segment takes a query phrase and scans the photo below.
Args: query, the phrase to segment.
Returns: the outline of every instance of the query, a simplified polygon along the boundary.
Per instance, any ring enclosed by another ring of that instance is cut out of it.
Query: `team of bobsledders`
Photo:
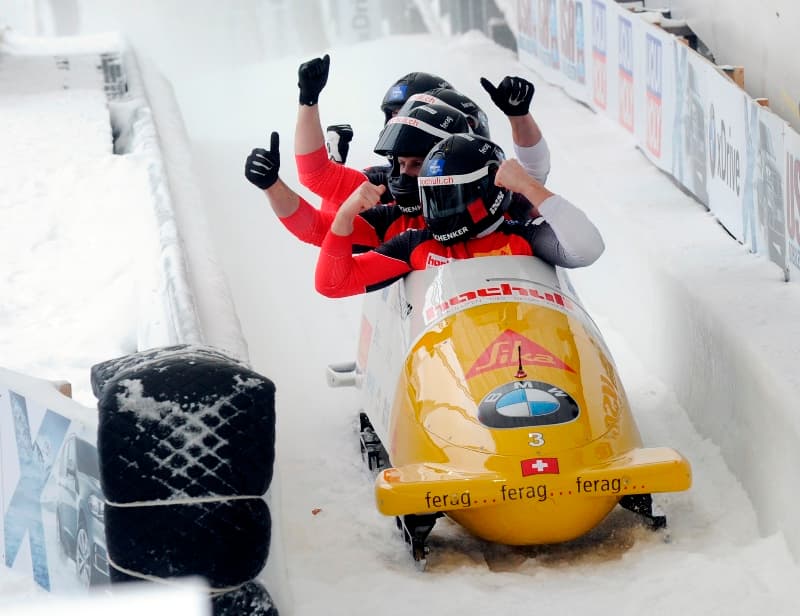
[[[318,102],[329,76],[330,59],[328,55],[301,64],[298,71],[299,103],[294,146],[299,182],[323,200],[315,208],[280,179],[279,133],[272,132],[269,148],[254,148],[246,160],[245,175],[251,183],[263,190],[278,219],[297,239],[320,246],[315,277],[317,291],[328,297],[341,297],[367,292],[388,285],[413,270],[442,265],[453,260],[494,255],[533,255],[555,266],[574,268],[592,264],[605,250],[600,233],[582,210],[544,186],[550,169],[549,147],[530,111],[535,85],[520,76],[506,76],[497,86],[485,78],[479,80],[493,102],[507,117],[510,124],[515,158],[506,158],[503,149],[490,139],[487,116],[476,103],[436,75],[423,72],[410,73],[397,80],[387,91],[380,106],[386,120],[373,151],[387,160],[385,164],[358,170],[345,165],[353,129],[348,125],[332,125],[323,133]]]

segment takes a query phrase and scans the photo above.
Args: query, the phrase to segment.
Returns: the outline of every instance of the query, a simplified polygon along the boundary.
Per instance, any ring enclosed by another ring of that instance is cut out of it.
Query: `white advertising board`
[[[709,68],[706,61],[699,55],[683,45],[676,45],[675,82],[675,99],[676,109],[673,130],[673,154],[672,175],[703,204],[708,205],[708,160],[707,148],[708,122],[706,104],[708,97],[705,71]]]
[[[635,57],[644,59],[644,80],[636,85],[636,108],[643,110],[643,120],[638,126],[637,140],[646,156],[663,171],[671,172],[673,161],[673,140],[669,137],[674,134],[674,126],[676,109],[675,66],[675,37],[657,27],[644,23],[635,41]]]
[[[752,143],[753,167],[753,194],[759,234],[761,241],[757,252],[766,256],[783,270],[788,280],[786,212],[786,196],[784,192],[784,133],[789,127],[780,117],[746,97],[746,104],[756,104],[757,129],[748,136],[748,142]]]
[[[591,22],[590,37],[592,50],[590,75],[591,83],[591,96],[589,103],[596,111],[606,113],[612,117],[616,117],[618,95],[617,80],[617,15],[614,3],[609,4],[606,0],[591,0]]]
[[[639,38],[642,25],[641,19],[629,12],[616,8],[616,17],[613,21],[616,26],[616,36],[615,40],[617,49],[616,80],[617,101],[616,118],[620,125],[632,135],[636,135],[637,131],[638,117],[642,115],[642,110],[636,106],[636,91],[639,85],[643,80],[643,56],[637,56],[635,41]]]
[[[588,16],[587,8],[588,4],[587,0],[559,0],[559,45],[561,62],[560,69],[563,76],[563,87],[572,97],[588,103],[589,93],[589,86],[587,66],[587,41],[588,37],[586,25]]]
[[[709,64],[704,64],[703,69],[703,80],[708,83],[707,101],[708,113],[707,142],[709,175],[708,180],[709,209],[726,229],[737,239],[741,241],[743,237],[742,222],[742,197],[744,178],[746,146],[745,139],[745,124],[743,120],[743,112],[746,96],[743,90]]]
[[[787,245],[789,274],[792,280],[800,280],[800,135],[793,130],[787,128],[784,134],[785,167],[785,184],[787,223]]]
[[[0,368],[0,478],[3,496],[2,523],[0,530],[0,544],[5,565],[32,579],[46,591],[81,591],[108,581],[105,545],[103,496],[100,487],[98,459],[96,444],[96,411],[82,406],[62,395],[49,383]]]
[[[517,40],[518,56],[521,63],[531,68],[538,69],[537,11],[538,9],[538,0],[518,0],[517,5],[517,21],[518,25]]]

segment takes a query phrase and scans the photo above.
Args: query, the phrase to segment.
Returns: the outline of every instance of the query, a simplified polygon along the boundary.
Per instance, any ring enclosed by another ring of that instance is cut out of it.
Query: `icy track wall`
[[[179,422],[191,427],[214,421],[203,404],[207,397],[234,410],[244,423],[262,421],[261,431],[241,426],[231,434],[214,435],[232,451],[247,452],[251,460],[235,458],[224,461],[229,471],[254,475],[257,487],[229,494],[233,481],[220,493],[210,485],[217,480],[214,471],[186,490],[200,489],[204,498],[216,497],[215,514],[197,515],[193,525],[181,530],[185,541],[209,531],[219,540],[201,550],[174,551],[176,559],[159,562],[140,561],[135,568],[158,576],[202,570],[213,588],[230,587],[214,596],[214,613],[232,616],[242,613],[275,614],[270,588],[278,605],[286,606],[279,518],[280,504],[278,483],[273,481],[274,445],[274,387],[270,381],[245,369],[250,359],[224,273],[215,258],[202,204],[204,199],[192,164],[190,143],[170,84],[150,63],[137,61],[131,49],[125,52],[125,70],[128,77],[128,94],[121,103],[111,104],[112,122],[120,131],[115,140],[115,152],[142,155],[148,162],[161,248],[161,296],[168,327],[150,339],[146,329],[140,334],[139,353],[106,363],[120,369],[113,378],[126,384],[133,374],[144,381],[158,363],[159,374],[170,367],[184,376],[170,381],[166,392],[159,389],[160,378],[153,381],[150,395],[183,400],[189,398],[199,412],[185,413],[174,408],[157,425],[174,427]],[[93,387],[99,399],[100,423],[98,434],[102,474],[117,456],[103,457],[103,443],[109,443],[119,430],[104,428],[119,414],[112,397],[101,395],[106,388],[95,385],[98,366],[93,367]],[[117,540],[130,534],[140,522],[121,515],[111,505],[108,513],[116,515],[117,531],[109,527],[109,555],[115,547],[122,554],[136,559],[135,551]],[[244,527],[249,523],[259,528],[233,552],[224,542],[238,539],[223,532],[231,516]],[[234,552],[240,565],[233,577],[221,575],[213,562],[221,563]],[[122,440],[114,445],[138,452],[140,445]],[[184,514],[174,507],[166,507],[178,521]],[[242,379],[248,383],[246,396],[237,390]],[[174,535],[165,527],[161,542]],[[226,500],[226,496],[247,499],[242,501]],[[201,385],[203,396],[196,395],[196,386]],[[183,374],[194,368],[194,377]],[[184,493],[176,488],[174,499]],[[106,474],[113,479],[118,469]],[[189,509],[207,506],[194,503]],[[154,354],[145,350],[160,347]],[[213,518],[220,528],[208,523]],[[246,399],[245,406],[236,406]]]
[[[142,351],[92,367],[92,384],[100,413],[86,408],[57,393],[52,384],[0,369],[0,508],[5,523],[0,527],[0,553],[5,564],[55,594],[83,589],[131,574],[135,579],[202,574],[212,586],[214,614],[232,616],[243,613],[275,616],[275,608],[263,582],[283,593],[282,567],[264,567],[271,552],[270,566],[281,562],[279,529],[272,522],[269,508],[280,511],[275,489],[270,489],[274,459],[274,385],[248,369],[247,351],[224,276],[211,255],[202,205],[188,153],[191,149],[170,87],[156,71],[139,67],[132,53],[116,35],[73,38],[31,38],[0,30],[0,57],[8,74],[12,65],[45,88],[88,90],[106,99],[115,154],[134,156],[147,170],[151,198],[136,202],[156,219],[158,266],[144,274],[137,346]],[[175,486],[167,493],[150,494],[139,471],[119,485],[122,461],[138,455],[152,461],[166,456],[159,468],[170,474],[178,457],[192,466],[193,485]],[[162,562],[141,553],[146,540],[173,544]],[[234,550],[230,518],[251,529]],[[123,431],[118,423],[138,419],[151,422],[147,429]],[[82,488],[71,495],[88,500],[73,504],[60,488],[71,481]],[[140,523],[148,513],[162,521],[160,538],[153,523]],[[186,434],[204,433],[200,459],[197,444]],[[136,531],[144,533],[133,547],[125,543]],[[134,503],[124,499],[136,488],[142,490]],[[136,440],[142,434],[157,437],[153,443]],[[202,508],[212,508],[215,515],[191,513]],[[98,463],[98,450],[113,452]],[[214,541],[196,539],[208,532]],[[226,473],[240,481],[225,481]],[[67,553],[71,560],[55,557]]]
[[[707,207],[732,238],[706,225],[697,233],[689,223],[684,233],[652,233],[662,219],[667,230],[675,227],[674,217],[698,218],[698,210],[652,197],[658,208],[643,204],[610,214],[614,222],[603,227],[609,249],[590,274],[578,279],[584,299],[607,316],[646,364],[673,390],[699,430],[720,447],[727,462],[748,491],[764,534],[782,532],[796,557],[800,557],[800,530],[794,517],[797,503],[792,487],[800,461],[800,416],[795,405],[800,396],[796,351],[800,272],[800,137],[785,122],[753,100],[718,69],[673,36],[610,0],[521,1],[502,3],[516,36],[520,61],[595,111],[610,117],[651,162]],[[632,175],[625,179],[632,184],[643,181]]]
[[[159,235],[162,267],[161,298],[167,321],[166,332],[153,335],[146,330],[140,333],[139,349],[143,350],[163,344],[164,334],[168,344],[206,344],[220,348],[237,358],[247,361],[248,353],[225,278],[210,249],[212,245],[201,205],[204,198],[196,181],[190,155],[191,149],[182,118],[169,83],[150,64],[137,62],[132,52],[125,53],[125,66],[128,79],[128,96],[125,101],[111,104],[112,122],[122,133],[115,139],[115,153],[135,153],[147,159]]]

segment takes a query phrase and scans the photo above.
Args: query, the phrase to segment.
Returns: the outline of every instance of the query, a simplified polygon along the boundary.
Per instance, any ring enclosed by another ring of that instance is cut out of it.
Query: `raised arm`
[[[530,112],[530,107],[535,88],[532,82],[518,76],[507,76],[495,87],[487,78],[481,78],[480,82],[494,103],[507,117],[511,127],[515,153],[519,161],[528,174],[541,183],[545,183],[550,169],[550,155],[549,148],[538,125]]]
[[[603,252],[605,247],[601,234],[585,213],[566,199],[549,191],[539,182],[527,174],[518,161],[511,159],[502,163],[495,177],[495,184],[521,194],[533,203],[541,217],[548,225],[549,229],[543,229],[534,236],[537,243],[534,247],[534,253],[555,265],[574,268],[589,265],[598,259]]]
[[[295,154],[299,180],[302,185],[323,198],[322,210],[335,212],[343,201],[361,184],[367,179],[362,172],[331,161],[326,146],[319,110],[319,97],[327,82],[329,73],[330,58],[327,54],[321,58],[315,58],[301,64],[298,70],[299,104],[295,132]]]
[[[315,245],[320,246],[330,228],[334,218],[333,214],[322,212],[312,206],[279,178],[280,164],[279,137],[278,132],[272,132],[270,139],[270,149],[254,148],[246,160],[245,176],[253,184],[262,190],[274,212],[285,227],[300,240]],[[379,243],[375,229],[365,220],[359,217],[355,222],[355,231],[352,239],[358,249],[375,247]]]
[[[301,64],[298,70],[299,103],[295,135],[295,155],[307,154],[325,146],[325,141],[320,118],[318,104],[320,94],[327,82],[329,72],[330,58],[327,54],[321,58],[315,58]]]
[[[354,227],[360,213],[372,207],[386,187],[364,183],[342,204],[322,244],[315,273],[315,283],[317,291],[327,297],[343,297],[359,294],[387,284],[408,273],[412,269],[407,261],[390,257],[374,250],[360,255],[352,255]]]

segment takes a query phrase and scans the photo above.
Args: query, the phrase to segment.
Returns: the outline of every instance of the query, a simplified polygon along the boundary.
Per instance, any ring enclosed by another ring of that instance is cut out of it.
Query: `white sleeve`
[[[550,154],[548,144],[543,136],[536,145],[530,146],[519,146],[514,143],[514,148],[516,157],[529,176],[530,176],[544,185],[550,170]]]
[[[588,265],[597,260],[603,252],[605,247],[602,237],[598,229],[589,219],[585,213],[566,199],[558,195],[553,195],[540,204],[538,208],[540,214],[552,229],[559,243],[559,252],[566,263],[565,267],[580,267]]]

